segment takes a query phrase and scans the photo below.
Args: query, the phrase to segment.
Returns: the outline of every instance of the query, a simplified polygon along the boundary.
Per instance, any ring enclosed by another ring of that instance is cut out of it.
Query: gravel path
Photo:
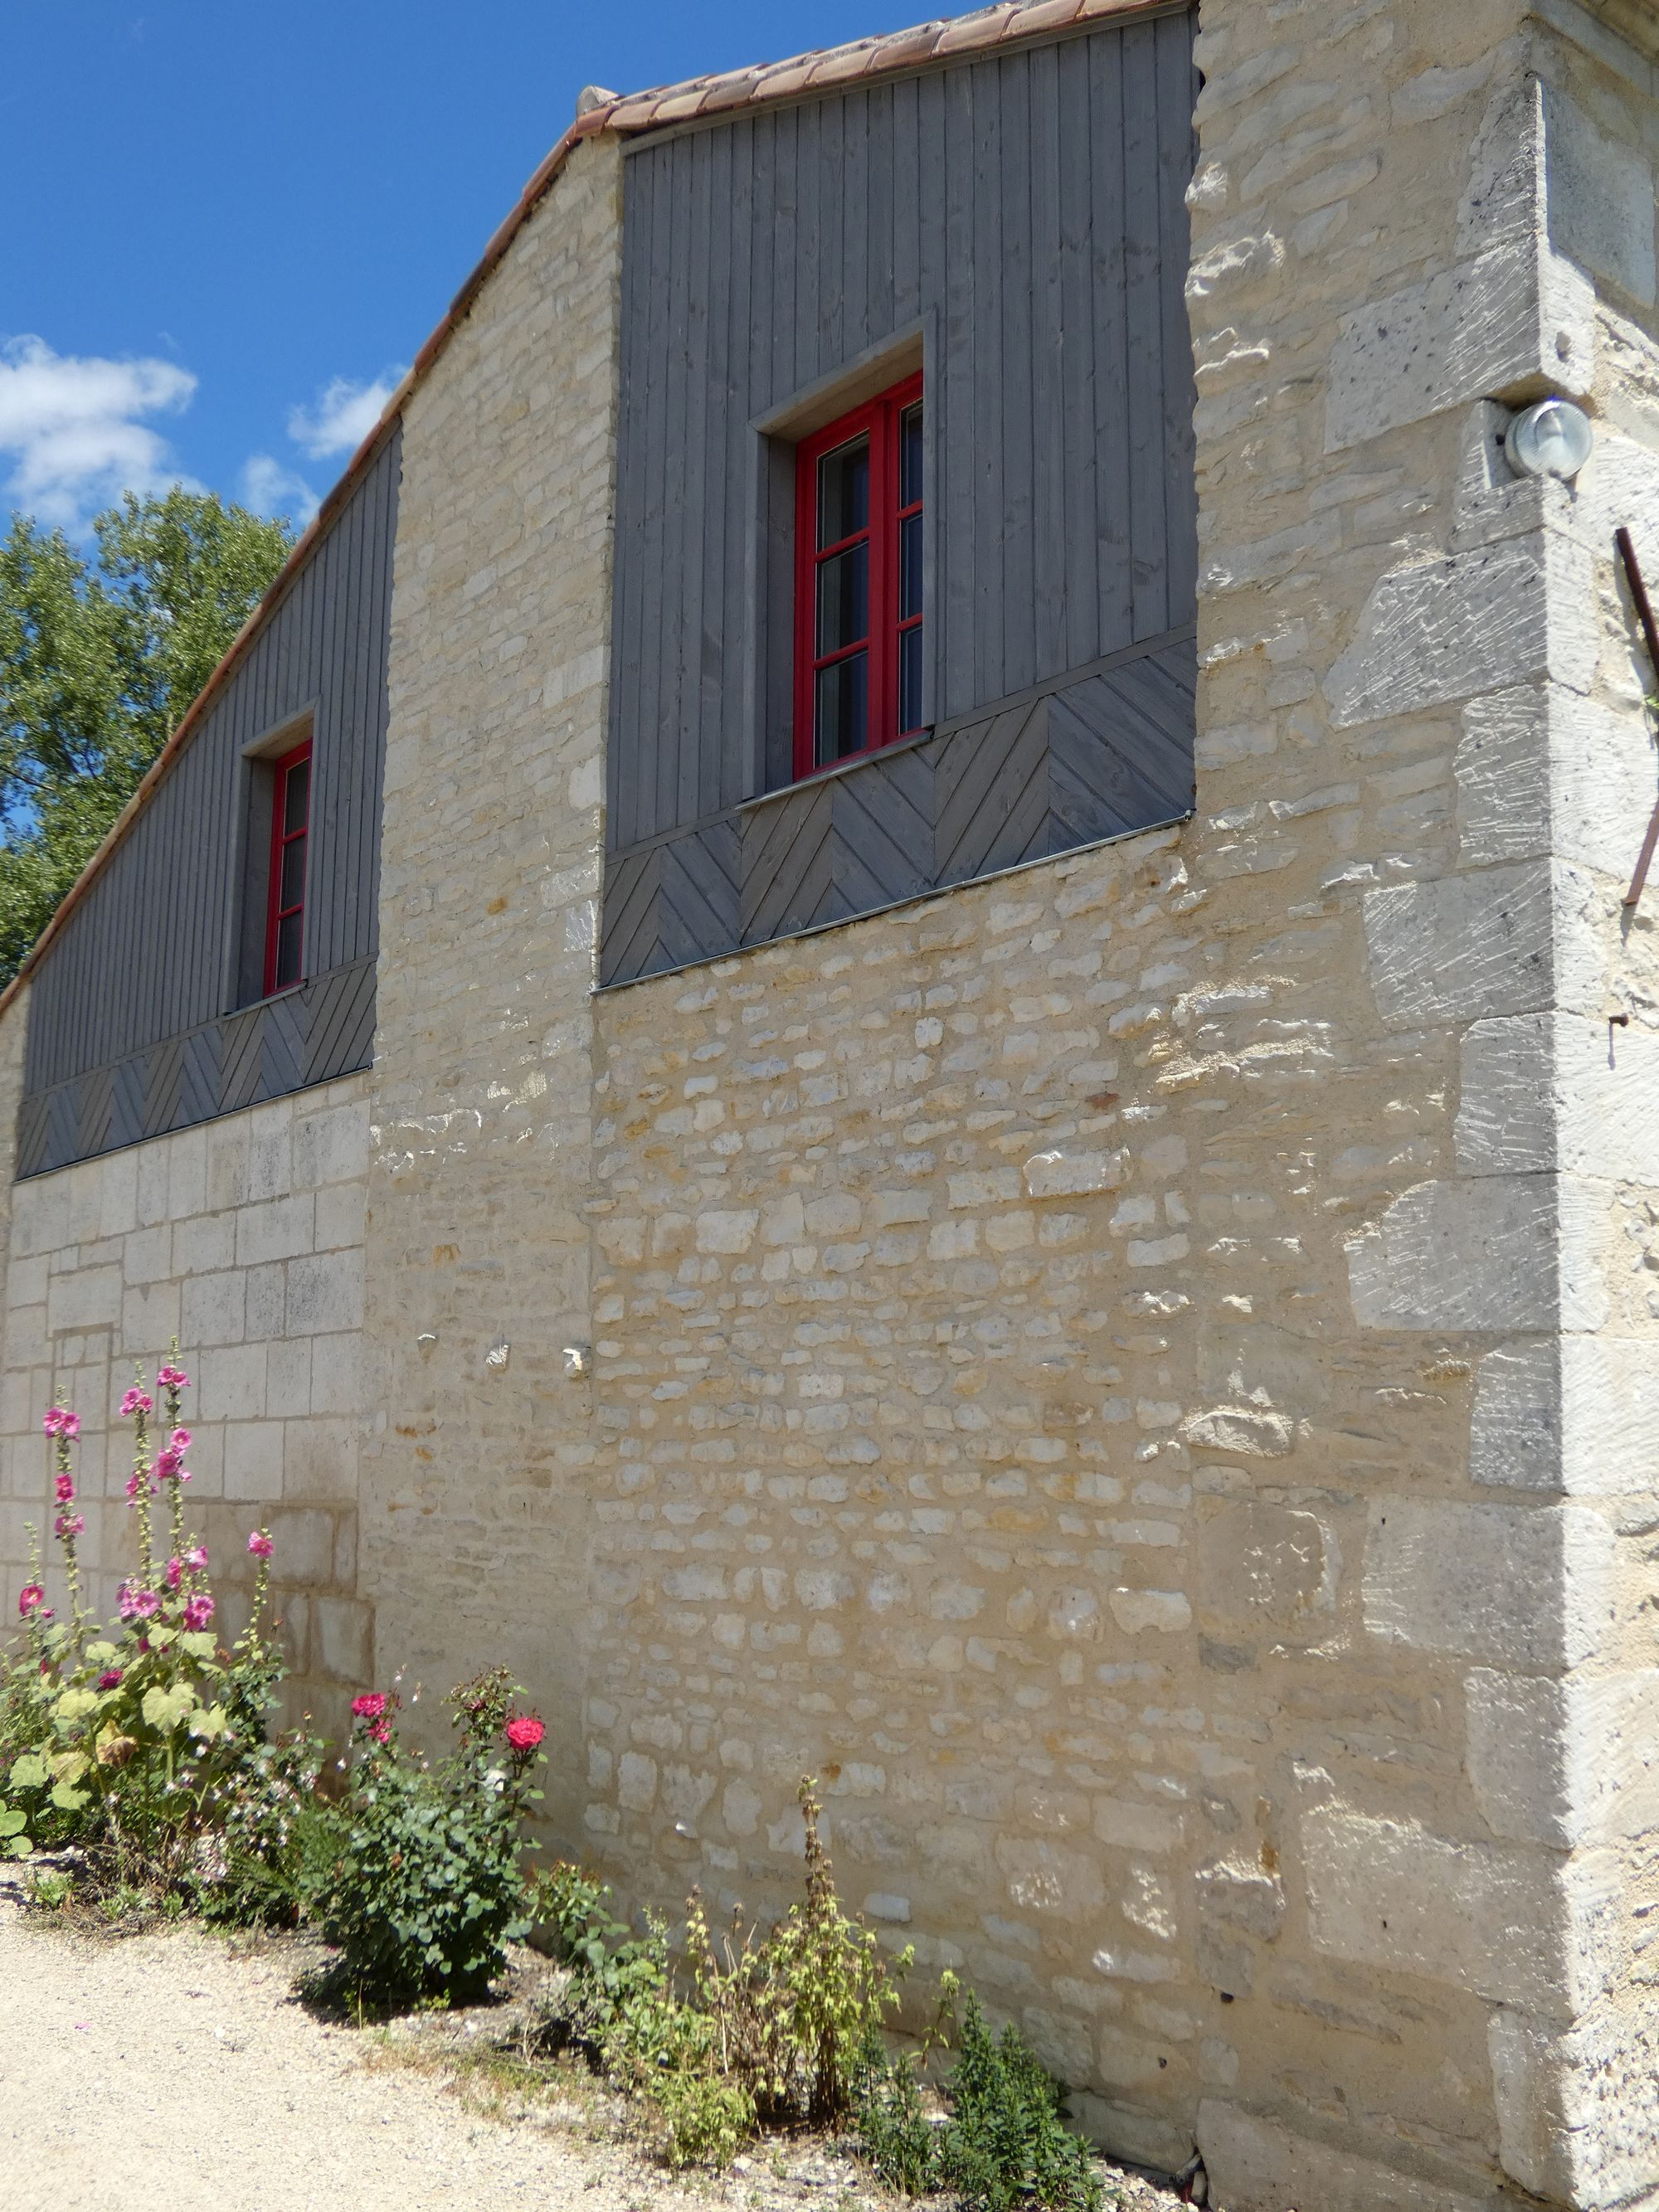
[[[173,2212],[416,2212],[534,2206],[561,2212],[784,2212],[787,2206],[867,2212],[875,2192],[846,2188],[853,2171],[811,2152],[782,2174],[763,2149],[728,2181],[678,2183],[626,2142],[593,2137],[566,2122],[480,2117],[436,2076],[390,2063],[376,2038],[318,2021],[294,2000],[295,1953],[284,1944],[245,1949],[186,1925],[118,1941],[76,1936],[26,1911],[14,1869],[0,1869],[0,2204],[10,2212],[98,2212],[123,2203],[162,2203]],[[1151,2212],[1174,2212],[1172,2197],[1126,2176],[1119,2201]]]

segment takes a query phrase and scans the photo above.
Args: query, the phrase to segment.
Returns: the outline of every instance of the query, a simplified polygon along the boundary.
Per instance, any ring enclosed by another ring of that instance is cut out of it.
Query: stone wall
[[[365,1589],[378,1605],[380,1662],[441,1690],[484,1663],[503,1659],[538,1690],[554,1729],[550,1810],[567,1820],[576,1805],[592,1445],[586,1387],[567,1377],[563,1347],[588,1339],[592,1001],[599,886],[617,373],[621,161],[611,141],[578,149],[407,409],[393,591],[380,942],[367,1289],[376,1413],[367,1449]]]
[[[187,1397],[191,1522],[207,1543],[229,1627],[239,1626],[249,1577],[245,1537],[262,1522],[274,1535],[273,1586],[295,1672],[289,1701],[335,1719],[372,1669],[371,1618],[357,1595],[357,1441],[362,1413],[362,1229],[368,1144],[368,1079],[355,1076],[11,1186],[0,1415],[4,1468],[3,1565],[9,1595],[21,1578],[30,1522],[45,1535],[52,1518],[50,1463],[40,1419],[54,1400],[73,1406],[82,1418],[78,1472],[92,1602],[107,1613],[131,1560],[131,1526],[125,1495],[130,1431],[116,1414],[137,1360],[151,1374],[174,1340],[194,1387]],[[0,1025],[8,1080],[14,1085],[23,1027],[20,1002]],[[15,1116],[0,1094],[7,1133]]]

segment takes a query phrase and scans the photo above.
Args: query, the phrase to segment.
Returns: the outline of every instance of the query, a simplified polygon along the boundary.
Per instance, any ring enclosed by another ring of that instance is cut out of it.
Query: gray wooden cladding
[[[262,1041],[252,1087],[260,1097],[348,1071],[339,1057],[365,1066],[373,1031],[373,967],[378,946],[379,842],[387,704],[386,655],[401,441],[394,434],[254,638],[212,707],[32,975],[21,1127],[73,1117],[78,1133],[66,1153],[61,1143],[32,1148],[36,1165],[58,1164],[155,1131],[156,1085],[173,1080],[155,1057],[177,1053],[179,1097],[167,1110],[193,1121],[240,1104],[249,1079],[220,1062],[219,1045],[247,1016],[236,1016],[239,891],[247,855],[246,748],[309,712],[313,749],[306,921],[307,990],[258,1023]],[[344,988],[357,995],[348,1041],[336,1035],[319,1058],[309,1044],[312,1005]],[[97,1103],[100,1084],[109,1091],[108,1115]]]
[[[1196,645],[1190,632],[924,741],[875,753],[840,773],[800,783],[739,811],[736,822],[715,819],[612,860],[607,870],[600,981],[617,984],[744,946],[825,925],[1027,862],[1182,817],[1193,805],[1192,732],[1195,714]]]
[[[938,843],[981,775],[958,735],[917,763],[915,751],[784,805],[817,869],[788,889],[769,858],[780,827],[738,820],[743,803],[789,782],[791,741],[787,446],[754,427],[851,364],[921,327],[927,412],[930,720],[959,726],[984,712],[994,745],[1006,734],[996,702],[1081,679],[1101,662],[1185,633],[1197,611],[1192,358],[1184,303],[1194,86],[1192,15],[1176,11],[670,136],[630,149],[625,166],[622,357],[604,979],[613,982],[793,927],[831,896],[856,912],[939,879]],[[1190,698],[1182,768],[1139,776],[1146,701],[1091,722],[1083,709],[1027,714],[1009,760],[1025,764],[1031,788],[1007,817],[1048,851],[1067,821],[1096,820],[1105,786],[1170,813],[1170,790],[1190,788]],[[947,805],[932,789],[961,774],[963,793]],[[1016,833],[1008,826],[982,848],[1002,855]],[[1091,750],[1122,743],[1115,766]]]
[[[299,988],[161,1042],[152,1048],[24,1097],[18,1117],[16,1173],[20,1180],[367,1067],[372,1060],[375,1006],[375,963],[372,957],[309,980]]]

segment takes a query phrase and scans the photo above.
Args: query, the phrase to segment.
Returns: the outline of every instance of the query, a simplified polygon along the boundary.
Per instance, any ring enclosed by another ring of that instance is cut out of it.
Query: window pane
[[[869,548],[867,540],[820,562],[817,568],[817,654],[821,656],[862,641],[868,635],[868,580]]]
[[[922,726],[922,653],[923,625],[918,624],[900,635],[899,730],[902,735]]]
[[[901,523],[899,619],[907,619],[922,611],[923,586],[922,554],[922,515],[919,513]]]
[[[831,545],[868,526],[869,453],[867,435],[837,448],[822,458],[818,465],[817,548]]]
[[[818,672],[816,681],[815,764],[821,768],[862,750],[867,739],[867,655],[860,652]]]
[[[303,898],[306,847],[307,840],[302,836],[289,841],[283,848],[278,907],[284,909],[298,905]]]
[[[285,780],[283,834],[290,834],[305,827],[307,817],[309,763],[308,757],[288,771]]]
[[[901,489],[900,506],[909,506],[921,501],[922,496],[922,405],[919,403],[903,411],[900,420]]]
[[[302,915],[297,911],[283,919],[279,925],[274,988],[280,990],[289,987],[300,981],[302,931]]]

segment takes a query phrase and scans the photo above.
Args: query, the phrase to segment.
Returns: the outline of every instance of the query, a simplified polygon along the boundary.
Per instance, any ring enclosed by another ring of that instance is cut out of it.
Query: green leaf
[[[57,1698],[53,1710],[53,1720],[61,1728],[71,1727],[94,1711],[98,1705],[97,1693],[93,1690],[77,1687],[66,1690]]]
[[[197,1711],[190,1723],[191,1734],[210,1741],[225,1734],[230,1727],[229,1717],[222,1706],[215,1705],[202,1708]]]
[[[10,1771],[9,1784],[12,1790],[33,1790],[44,1787],[48,1780],[48,1771],[44,1759],[36,1753],[26,1753],[15,1761]]]
[[[196,1700],[193,1686],[187,1683],[179,1683],[169,1690],[155,1686],[143,1693],[141,1709],[144,1721],[164,1735],[171,1734],[193,1709]]]
[[[210,1630],[184,1632],[179,1639],[182,1649],[198,1659],[211,1660],[216,1650],[216,1638]]]
[[[114,1661],[118,1656],[118,1647],[112,1643],[100,1640],[89,1643],[85,1649],[85,1656],[88,1662],[101,1668]]]
[[[23,1832],[27,1826],[27,1816],[20,1808],[0,1808],[0,1838],[10,1838]]]
[[[34,1846],[27,1836],[20,1835],[4,1840],[0,1845],[0,1856],[18,1859],[21,1859],[32,1855]]]
[[[174,1642],[178,1631],[161,1625],[149,1627],[147,1633],[148,1641],[154,1649],[165,1649]]]
[[[53,1788],[51,1794],[51,1802],[61,1809],[72,1812],[82,1809],[89,1802],[89,1793],[76,1788],[68,1783],[60,1781]]]

